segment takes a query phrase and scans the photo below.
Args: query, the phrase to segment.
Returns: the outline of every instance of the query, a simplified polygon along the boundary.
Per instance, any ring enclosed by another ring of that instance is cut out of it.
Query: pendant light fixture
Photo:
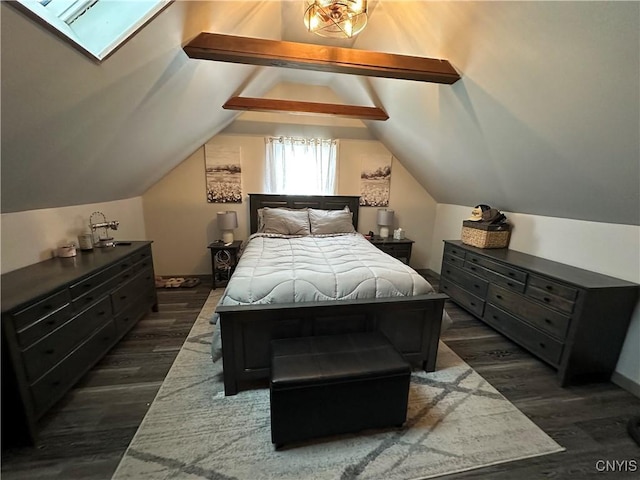
[[[337,38],[350,38],[361,32],[367,24],[367,0],[307,0],[307,6],[304,16],[304,22],[307,30],[321,36]]]

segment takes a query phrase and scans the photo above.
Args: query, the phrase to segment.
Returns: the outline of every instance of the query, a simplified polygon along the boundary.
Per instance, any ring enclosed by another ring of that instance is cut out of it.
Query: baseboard
[[[611,379],[612,382],[640,399],[640,385],[617,372],[613,372]]]

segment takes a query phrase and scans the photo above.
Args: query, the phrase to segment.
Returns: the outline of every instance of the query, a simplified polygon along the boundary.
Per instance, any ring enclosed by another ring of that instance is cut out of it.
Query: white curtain
[[[334,194],[336,189],[338,140],[291,138],[293,137],[269,137],[265,139],[266,150],[265,191],[269,193],[300,194]]]

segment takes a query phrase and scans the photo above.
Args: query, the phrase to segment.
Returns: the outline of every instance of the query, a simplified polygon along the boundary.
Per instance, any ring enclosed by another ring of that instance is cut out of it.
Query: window
[[[338,140],[311,139],[284,137],[269,137],[265,139],[266,149],[266,163],[265,190],[269,193],[300,194],[334,194],[336,189],[337,167],[337,152]]]
[[[45,26],[59,33],[75,47],[84,53],[99,61],[103,60],[134,33],[169,4],[170,0],[147,0],[125,1],[103,0],[18,0],[17,4],[11,1],[11,4],[44,22]]]

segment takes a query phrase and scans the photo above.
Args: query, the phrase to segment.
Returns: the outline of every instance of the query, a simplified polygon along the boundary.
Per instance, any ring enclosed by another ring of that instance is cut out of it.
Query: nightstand
[[[411,255],[412,245],[414,241],[407,238],[401,240],[397,240],[392,237],[384,238],[375,235],[373,238],[369,240],[375,246],[386,253],[400,260],[405,264],[409,264]]]
[[[211,254],[212,274],[212,289],[226,286],[237,265],[239,250],[243,241],[234,241],[230,245],[226,245],[221,241],[216,241],[208,245]]]

